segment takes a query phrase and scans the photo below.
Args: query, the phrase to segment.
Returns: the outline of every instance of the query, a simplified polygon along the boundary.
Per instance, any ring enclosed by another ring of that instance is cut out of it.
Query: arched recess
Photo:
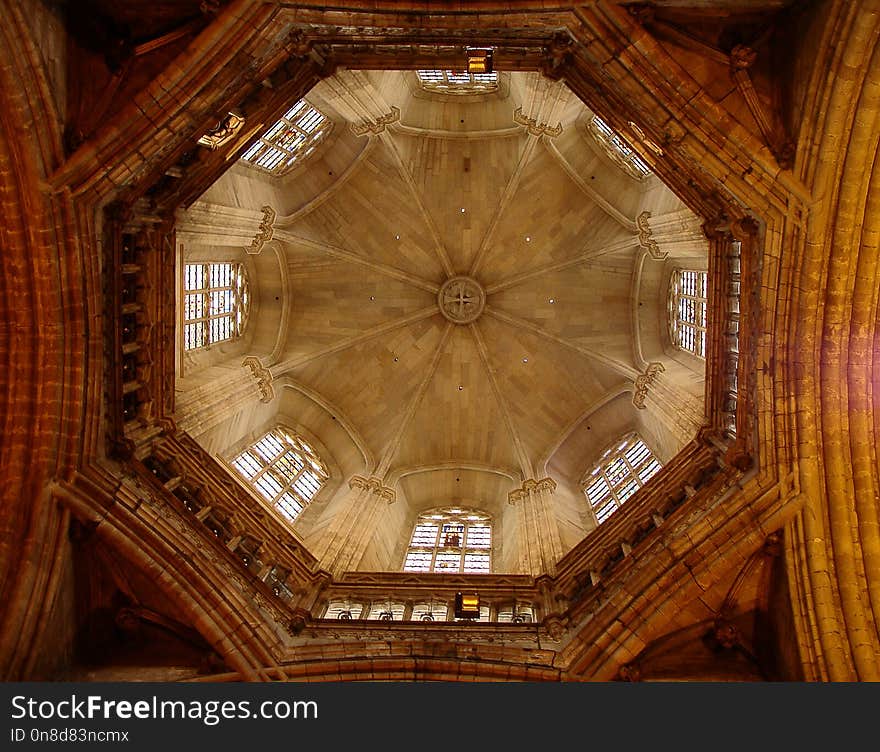
[[[195,548],[183,529],[176,529],[164,516],[156,515],[151,526],[124,510],[121,505],[116,505],[102,518],[74,491],[58,487],[56,493],[60,502],[76,516],[88,531],[141,571],[191,623],[227,664],[248,680],[268,680],[284,676],[273,672],[272,646],[279,638],[264,629],[252,630],[248,625],[258,622],[256,605],[237,589],[219,584],[226,578],[222,570],[222,559],[216,553]],[[182,565],[181,561],[200,558],[199,564]]]
[[[395,543],[393,553],[382,568],[393,571],[402,568],[405,551],[418,516],[433,507],[460,505],[489,514],[494,521],[493,556],[493,572],[513,572],[518,558],[516,538],[517,524],[515,509],[507,503],[508,492],[522,483],[518,470],[498,468],[465,463],[446,463],[438,465],[398,468],[389,477],[399,491],[400,512],[389,522],[389,529],[385,532]],[[369,561],[370,549],[364,558]]]
[[[262,247],[259,254],[247,253],[243,246],[190,244],[178,243],[177,279],[182,281],[184,265],[193,263],[230,262],[242,264],[246,273],[250,297],[248,319],[241,336],[193,350],[185,350],[182,338],[183,320],[181,315],[178,322],[177,371],[177,390],[183,394],[229,377],[240,369],[244,356],[259,357],[263,363],[269,365],[278,357],[291,302],[288,292],[287,267],[285,256],[278,244],[270,241]],[[181,281],[178,290],[178,311],[182,311],[183,286]]]

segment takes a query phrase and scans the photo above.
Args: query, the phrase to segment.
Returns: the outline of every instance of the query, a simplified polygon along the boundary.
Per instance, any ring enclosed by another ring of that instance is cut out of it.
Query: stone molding
[[[266,403],[270,402],[275,396],[274,388],[272,382],[272,375],[270,370],[262,365],[259,359],[255,356],[248,356],[242,360],[242,366],[250,369],[251,374],[255,380],[261,395],[260,401]]]
[[[515,489],[508,494],[508,503],[512,505],[527,498],[532,493],[547,490],[552,493],[557,489],[557,483],[549,476],[539,480],[531,479],[524,481],[521,488]]]
[[[391,488],[385,485],[381,479],[374,477],[366,478],[362,476],[356,475],[349,480],[349,488],[366,491],[381,497],[390,504],[396,500],[396,492]]]
[[[400,109],[394,105],[387,114],[378,117],[375,121],[365,120],[360,123],[350,123],[350,131],[356,136],[362,136],[370,133],[377,135],[385,130],[387,125],[398,121],[400,116]]]
[[[531,135],[536,136],[546,136],[552,138],[559,136],[563,131],[563,127],[560,121],[556,126],[551,126],[547,123],[542,123],[533,118],[524,115],[521,106],[514,111],[514,121],[518,124],[524,126]]]
[[[653,385],[659,373],[664,372],[665,368],[661,362],[652,362],[647,365],[644,373],[638,375],[635,381],[635,388],[632,402],[638,409],[646,409],[645,401],[647,397],[649,386]]]
[[[646,250],[650,255],[652,259],[659,260],[665,259],[669,254],[662,251],[653,236],[653,232],[649,222],[651,215],[650,211],[643,211],[637,216],[636,221],[640,246]]]
[[[259,228],[251,244],[245,249],[248,254],[252,255],[256,255],[260,253],[264,245],[273,238],[274,232],[274,224],[276,217],[276,212],[270,205],[264,205],[261,209],[263,213],[263,218],[260,223]]]

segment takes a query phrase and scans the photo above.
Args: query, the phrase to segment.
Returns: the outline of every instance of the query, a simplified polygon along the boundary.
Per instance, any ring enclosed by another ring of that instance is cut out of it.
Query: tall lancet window
[[[184,264],[184,306],[183,337],[185,350],[194,350],[214,343],[232,339],[241,335],[246,324],[249,307],[249,296],[247,276],[243,264],[231,262]]]
[[[604,452],[598,464],[587,474],[582,482],[583,489],[600,525],[660,469],[661,465],[640,437],[634,433],[626,436]]]
[[[268,506],[272,507],[289,520],[294,521],[303,510],[314,498],[329,477],[326,466],[319,456],[303,438],[286,429],[279,427],[267,433],[250,447],[233,459],[231,464],[254,488],[265,500]]]
[[[491,569],[492,526],[490,517],[484,513],[459,507],[447,507],[426,512],[419,517],[416,523],[404,563],[404,571],[451,573],[489,573]]]
[[[670,334],[673,343],[678,347],[702,358],[706,356],[707,288],[707,275],[706,271],[682,270],[675,270],[671,278],[670,287]]]
[[[331,129],[332,123],[325,115],[304,100],[298,100],[287,112],[244,152],[242,160],[257,168],[278,176],[285,174],[297,163],[309,157]]]

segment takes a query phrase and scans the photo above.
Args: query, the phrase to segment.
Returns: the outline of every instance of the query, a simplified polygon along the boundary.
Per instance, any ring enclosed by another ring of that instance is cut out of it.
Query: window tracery
[[[670,280],[670,335],[674,345],[699,357],[705,358],[706,352],[707,302],[707,272],[691,270],[675,270]]]
[[[641,180],[651,174],[650,168],[646,164],[626,141],[622,138],[603,120],[595,115],[589,122],[588,128],[595,141],[601,146],[609,158],[629,175],[637,180]]]
[[[275,509],[292,523],[311,501],[329,478],[329,474],[325,465],[317,454],[303,438],[292,432],[280,427],[267,433],[250,447],[233,459],[231,464],[238,472],[265,500],[267,505]]]
[[[426,91],[450,94],[479,94],[492,92],[498,90],[498,72],[486,73],[470,73],[466,71],[438,70],[418,70],[417,72],[420,83]]]
[[[231,262],[212,262],[184,265],[184,301],[183,342],[185,351],[193,350],[241,336],[247,321],[250,300],[247,277],[243,264]]]
[[[416,523],[404,563],[404,571],[454,573],[487,573],[491,571],[491,518],[486,514],[457,507],[449,507],[430,511],[421,515]]]
[[[322,113],[303,99],[299,101],[292,107],[253,144],[246,150],[241,159],[252,166],[277,176],[284,175],[298,162],[310,156],[332,128],[332,122]]]
[[[632,433],[607,449],[596,466],[586,477],[582,484],[583,489],[600,525],[608,519],[616,510],[660,469],[661,465],[647,446],[637,434]]]

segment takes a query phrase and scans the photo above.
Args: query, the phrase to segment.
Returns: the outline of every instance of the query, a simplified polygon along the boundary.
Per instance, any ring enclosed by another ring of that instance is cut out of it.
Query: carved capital
[[[362,476],[356,475],[349,480],[349,488],[366,491],[383,499],[390,504],[396,500],[396,492],[392,488],[385,486],[381,479],[374,477],[366,478]]]
[[[635,381],[635,387],[632,401],[635,406],[640,409],[645,409],[645,402],[648,393],[648,389],[656,380],[659,373],[665,371],[663,364],[659,362],[652,362],[647,365],[644,373],[638,375]]]
[[[549,476],[539,480],[532,479],[528,479],[524,481],[521,488],[515,489],[508,494],[508,503],[514,505],[518,502],[529,498],[531,494],[544,490],[554,492],[557,487],[557,483]]]
[[[358,475],[353,475],[349,480],[348,484],[350,489],[355,490],[366,490],[370,487],[368,479]]]
[[[546,477],[542,479],[526,481],[536,491],[546,490],[551,492],[551,493],[555,491],[557,487],[557,483],[550,477]]]
[[[707,239],[711,240],[715,240],[727,234],[730,230],[730,219],[725,213],[719,213],[707,219],[702,224],[702,230]]]
[[[375,121],[365,120],[360,123],[350,123],[351,132],[356,136],[362,136],[369,133],[378,134],[384,131],[387,125],[398,121],[400,116],[400,111],[398,107],[392,106],[390,112],[379,117]]]
[[[274,223],[276,216],[276,211],[270,206],[266,205],[261,208],[263,214],[263,218],[260,223],[258,231],[249,247],[245,249],[248,254],[255,255],[260,253],[265,243],[272,239],[274,232]]]
[[[643,211],[637,216],[636,221],[640,246],[646,250],[650,255],[652,259],[659,260],[665,259],[669,253],[661,251],[657,242],[653,237],[652,229],[650,226],[649,221],[651,214],[649,211]]]
[[[259,389],[261,397],[260,401],[266,403],[270,402],[275,397],[272,381],[272,375],[269,369],[265,368],[257,357],[253,356],[248,356],[242,360],[242,366],[250,369],[251,374],[255,380]]]
[[[731,223],[730,228],[732,234],[734,238],[742,242],[747,242],[753,240],[757,237],[759,230],[758,222],[752,216],[745,216]]]
[[[552,127],[545,123],[539,123],[536,119],[525,116],[522,111],[522,107],[517,107],[514,113],[514,121],[518,124],[525,126],[528,131],[531,135],[538,136],[544,135],[553,138],[560,135],[564,129],[561,122]]]

